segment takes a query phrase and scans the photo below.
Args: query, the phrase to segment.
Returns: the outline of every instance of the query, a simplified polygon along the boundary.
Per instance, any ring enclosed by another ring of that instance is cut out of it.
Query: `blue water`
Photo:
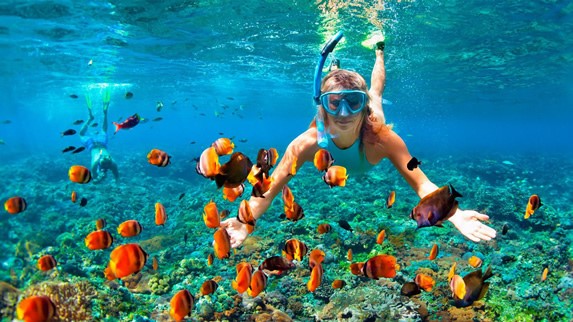
[[[313,113],[311,101],[312,75],[318,51],[327,37],[342,29],[347,37],[334,54],[345,67],[357,70],[368,77],[374,54],[360,45],[370,31],[381,25],[387,38],[386,64],[388,71],[385,97],[395,104],[386,108],[388,121],[398,124],[401,135],[423,136],[423,140],[412,139],[411,149],[423,149],[423,141],[450,146],[449,153],[464,149],[531,152],[572,152],[567,130],[572,118],[572,41],[569,36],[572,27],[571,8],[564,3],[502,3],[475,5],[451,1],[446,3],[413,1],[385,3],[386,10],[374,11],[364,3],[356,6],[341,5],[338,16],[319,12],[328,3],[300,4],[249,1],[236,4],[230,1],[188,2],[167,2],[155,6],[144,1],[125,3],[20,2],[10,1],[0,7],[1,42],[3,57],[0,67],[3,98],[1,119],[11,119],[13,124],[0,127],[0,136],[6,143],[1,153],[10,153],[58,150],[64,144],[58,133],[68,128],[71,121],[85,118],[83,94],[92,83],[123,84],[114,90],[109,120],[137,112],[145,116],[155,116],[155,101],[164,101],[163,121],[152,128],[135,130],[122,138],[127,146],[134,146],[130,139],[158,144],[167,138],[175,146],[181,146],[191,140],[208,142],[221,131],[244,136],[253,142],[284,145],[306,126]],[[234,108],[242,106],[242,119],[226,113],[217,119],[214,114],[224,104]],[[135,93],[133,100],[122,99],[126,89]],[[70,94],[81,95],[77,100],[69,99]],[[202,111],[207,117],[197,117]]]
[[[142,174],[126,165],[130,157],[144,155],[154,147],[170,152],[173,163],[189,162],[188,177],[195,172],[193,158],[218,137],[233,137],[238,150],[252,152],[271,145],[282,152],[292,139],[307,128],[315,112],[312,102],[313,71],[320,49],[329,37],[341,29],[346,36],[333,55],[342,61],[342,67],[359,71],[368,81],[375,54],[360,44],[371,31],[382,29],[386,37],[387,82],[384,97],[394,103],[384,107],[387,120],[405,140],[411,153],[432,164],[432,159],[463,157],[452,162],[460,169],[468,159],[477,164],[497,155],[496,163],[524,156],[531,163],[519,165],[525,173],[535,173],[546,189],[553,184],[570,189],[568,175],[555,168],[544,168],[540,158],[553,157],[568,161],[573,155],[572,130],[573,114],[573,4],[569,1],[502,1],[475,3],[468,1],[372,1],[143,1],[3,1],[0,5],[0,95],[0,157],[4,167],[20,166],[31,156],[62,161],[61,150],[70,145],[80,146],[79,136],[61,137],[61,132],[74,127],[74,120],[87,120],[85,96],[92,97],[97,122],[101,122],[102,89],[112,88],[109,121],[120,121],[135,113],[149,120],[162,116],[163,121],[150,121],[114,135],[110,124],[109,152],[123,165],[119,173],[131,179]],[[69,163],[89,164],[88,152],[65,156]],[[4,190],[11,178],[0,178],[0,196],[9,197],[14,192]],[[492,173],[473,172],[473,176],[487,178]],[[165,104],[161,112],[155,111],[158,100]],[[133,99],[124,98],[127,91],[134,93]],[[520,191],[525,198],[535,191]],[[450,179],[441,177],[440,185]]]

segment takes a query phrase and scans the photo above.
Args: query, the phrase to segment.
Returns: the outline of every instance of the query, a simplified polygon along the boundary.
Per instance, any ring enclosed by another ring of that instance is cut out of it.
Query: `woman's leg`
[[[92,105],[90,96],[89,95],[86,95],[86,103],[87,105],[89,118],[88,119],[82,126],[79,133],[80,136],[84,136],[87,132],[89,126],[94,119],[94,116],[92,110]]]

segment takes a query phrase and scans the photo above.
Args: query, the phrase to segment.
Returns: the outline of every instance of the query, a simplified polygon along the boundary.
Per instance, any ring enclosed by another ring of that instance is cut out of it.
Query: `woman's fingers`
[[[489,220],[489,216],[484,214],[478,213],[476,211],[476,218],[480,220],[480,221],[484,221]]]

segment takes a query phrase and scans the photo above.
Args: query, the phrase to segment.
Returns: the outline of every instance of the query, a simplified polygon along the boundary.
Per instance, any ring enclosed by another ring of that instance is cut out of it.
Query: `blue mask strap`
[[[332,37],[324,46],[321,51],[315,70],[314,79],[314,94],[313,98],[314,100],[315,106],[321,104],[320,99],[320,87],[322,79],[322,71],[327,57],[334,49],[343,36],[342,30],[340,31]],[[324,127],[324,121],[320,113],[317,113],[316,119],[317,133],[317,144],[322,148],[326,148],[328,145],[328,141],[327,134]]]

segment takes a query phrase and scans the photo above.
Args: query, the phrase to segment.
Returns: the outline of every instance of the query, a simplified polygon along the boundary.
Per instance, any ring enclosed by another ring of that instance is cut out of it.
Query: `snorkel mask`
[[[364,91],[358,90],[343,90],[339,91],[330,91],[320,95],[320,101],[322,106],[327,113],[334,116],[347,116],[359,113],[364,109],[367,99],[367,95]]]

